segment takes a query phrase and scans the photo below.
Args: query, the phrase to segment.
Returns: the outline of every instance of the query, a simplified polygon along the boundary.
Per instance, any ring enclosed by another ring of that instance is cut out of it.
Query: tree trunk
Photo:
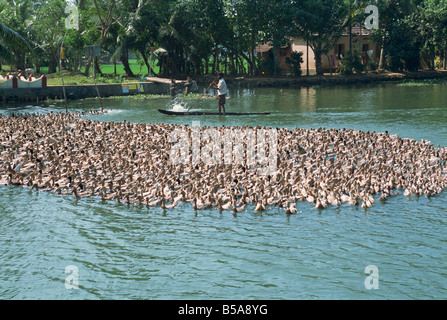
[[[330,74],[332,77],[332,68],[333,68],[331,59],[329,53],[327,56],[330,69]]]
[[[191,58],[191,63],[193,70],[193,74],[195,75],[199,75],[201,74],[200,61],[201,60],[199,60],[194,57]]]
[[[432,70],[435,70],[435,57],[436,55],[434,46],[433,45],[431,52],[431,58]]]
[[[383,46],[380,50],[380,55],[379,59],[378,70],[380,71],[384,69],[384,51]]]
[[[55,51],[54,48],[50,52],[48,72],[49,74],[56,73],[57,71],[58,61],[57,57],[58,59],[57,48]]]
[[[244,64],[244,59],[243,61],[242,57],[238,58],[240,59],[240,62],[242,74],[247,74],[247,71]]]
[[[256,68],[255,55],[254,50],[255,52],[255,44],[254,33],[252,29],[251,36],[251,48],[250,57],[251,63],[250,61],[251,69],[251,73],[249,74],[253,75],[257,74]]]
[[[215,48],[213,55],[212,73],[212,74],[216,74],[216,68],[217,60],[218,52],[218,48]]]
[[[309,47],[308,40],[306,40],[306,74],[308,77],[310,73],[309,70]]]
[[[235,74],[236,72],[235,64],[234,61],[234,57],[232,53],[230,56],[230,74]]]
[[[315,53],[315,59],[316,71],[317,75],[323,75],[322,62],[322,60],[321,53],[316,50]]]
[[[25,58],[24,54],[20,53],[16,53],[15,55],[16,65],[17,69],[20,70],[24,71],[26,69]]]
[[[120,58],[120,60],[123,64],[124,69],[126,74],[130,77],[134,77],[134,75],[130,67],[128,59],[128,51],[126,48],[122,48]]]
[[[150,65],[148,61],[147,55],[146,54],[143,49],[140,49],[139,51],[142,56],[143,59],[146,66],[147,66],[148,72],[150,74],[154,74],[154,75],[156,74]]]
[[[96,57],[94,65],[96,71],[96,75],[98,75],[98,74],[102,77],[103,75],[102,70],[101,70],[98,57]]]
[[[88,61],[86,67],[85,66],[84,76],[89,76],[89,71],[91,66],[92,60],[91,56],[90,58],[89,56]]]
[[[225,74],[227,74],[228,60],[228,55],[229,54],[225,53],[224,68],[225,72],[224,70]]]
[[[236,61],[235,66],[235,70],[236,72],[235,71],[236,74],[240,74],[240,66],[239,61],[237,57],[235,57],[235,63]]]

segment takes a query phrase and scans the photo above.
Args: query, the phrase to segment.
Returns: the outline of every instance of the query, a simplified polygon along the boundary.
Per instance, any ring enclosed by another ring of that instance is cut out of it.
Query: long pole
[[[190,109],[196,104],[197,104],[198,101],[202,99],[202,98],[206,93],[208,91],[212,84],[211,83],[205,91],[200,97],[192,106],[188,108],[187,112],[189,112]]]
[[[309,76],[309,48],[308,39],[306,39],[306,75]]]
[[[352,55],[352,19],[351,21],[352,17],[352,0],[350,0],[349,3],[349,51]]]
[[[94,53],[93,58],[93,72],[94,82],[98,97],[99,97],[100,103],[101,106],[100,111],[103,112],[103,107],[101,97],[99,93],[99,92],[96,81],[96,56]]]
[[[65,59],[64,45],[62,41],[61,47],[60,58],[60,70],[62,82],[64,98],[66,110],[66,113],[68,113],[68,108],[66,95],[64,83],[63,72],[62,67],[62,63],[63,59]],[[64,37],[65,39],[65,36]]]

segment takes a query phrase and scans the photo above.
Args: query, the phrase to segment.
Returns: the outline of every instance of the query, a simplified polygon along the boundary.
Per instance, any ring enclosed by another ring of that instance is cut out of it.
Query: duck
[[[296,205],[296,203],[294,202],[290,204],[285,212],[285,214],[289,215],[294,214],[297,212]]]
[[[235,198],[233,198],[232,203],[232,211],[235,213],[241,212],[245,210],[246,206],[246,204],[245,203],[240,206],[238,206],[237,207]]]
[[[319,200],[321,199],[317,199],[315,203],[315,208],[318,209],[324,209],[326,208],[323,202],[321,201]]]
[[[231,206],[232,206],[232,202],[231,200],[226,203],[225,202],[224,204],[222,199],[219,199],[221,203],[220,202],[220,207],[221,207],[223,211],[230,210]]]
[[[400,138],[395,135],[344,129],[295,129],[277,128],[279,160],[275,171],[267,176],[255,166],[238,164],[232,167],[224,164],[210,165],[173,165],[169,163],[169,154],[172,144],[168,138],[173,129],[190,130],[186,125],[163,124],[105,123],[78,118],[76,113],[50,114],[43,115],[28,115],[0,116],[0,127],[9,129],[0,131],[0,169],[0,184],[26,185],[40,191],[48,191],[82,197],[100,196],[104,200],[108,199],[150,206],[162,205],[165,209],[181,202],[191,202],[197,197],[195,207],[211,208],[216,207],[220,210],[242,211],[252,202],[256,211],[265,211],[267,204],[289,209],[292,202],[307,201],[319,208],[344,204],[359,205],[359,200],[366,209],[374,204],[374,194],[381,194],[380,201],[399,194],[392,190],[405,189],[404,196],[417,195],[431,197],[445,190],[447,186],[446,172],[447,148],[435,147],[428,142]],[[222,137],[228,128],[216,128]],[[251,128],[243,125],[242,129],[261,129],[261,125]]]
[[[266,210],[265,203],[263,198],[261,198],[256,202],[255,211],[264,211]]]
[[[72,192],[73,194],[74,199],[79,199],[81,198],[78,193],[77,187],[74,187]]]
[[[198,198],[194,198],[193,201],[193,209],[196,210],[201,210],[205,208],[205,204],[197,199]]]
[[[161,208],[164,209],[170,209],[174,208],[176,204],[175,202],[168,205],[167,203],[166,205],[166,199],[164,198],[162,198],[161,203]]]

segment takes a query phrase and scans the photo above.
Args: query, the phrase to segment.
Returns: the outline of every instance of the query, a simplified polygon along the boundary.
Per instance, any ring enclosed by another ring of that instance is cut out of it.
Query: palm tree
[[[32,51],[31,47],[25,39],[17,32],[10,28],[6,25],[0,22],[0,57],[9,62],[16,62],[12,53],[13,49],[18,48],[23,48],[25,47],[31,51]],[[6,2],[0,2],[0,13],[6,8]]]
[[[24,46],[29,47],[29,45],[23,37],[15,31],[0,22],[0,57],[10,62],[15,61],[13,57],[10,50],[11,47],[20,46]]]

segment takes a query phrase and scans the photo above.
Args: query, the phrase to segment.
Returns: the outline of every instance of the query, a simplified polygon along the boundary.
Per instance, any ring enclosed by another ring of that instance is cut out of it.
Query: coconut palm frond
[[[116,39],[116,48],[114,52],[111,56],[111,61],[116,61],[120,59],[121,54],[125,48],[126,44],[126,38],[121,35],[117,35],[119,36]]]
[[[28,42],[18,33],[5,25],[1,23],[0,24],[0,39],[2,39],[4,44],[5,43],[9,44],[12,46],[25,46],[31,51],[33,50],[32,49]]]
[[[13,62],[14,60],[11,54],[7,48],[1,44],[0,45],[0,57],[9,62]]]
[[[5,0],[0,0],[0,12],[1,12],[5,9],[7,4]]]
[[[159,30],[159,34],[160,38],[172,38],[176,40],[180,40],[181,38],[179,32],[172,26],[168,24],[164,24],[166,25],[161,26]]]
[[[118,61],[121,54],[123,47],[119,45],[111,56],[110,59],[112,61]]]

